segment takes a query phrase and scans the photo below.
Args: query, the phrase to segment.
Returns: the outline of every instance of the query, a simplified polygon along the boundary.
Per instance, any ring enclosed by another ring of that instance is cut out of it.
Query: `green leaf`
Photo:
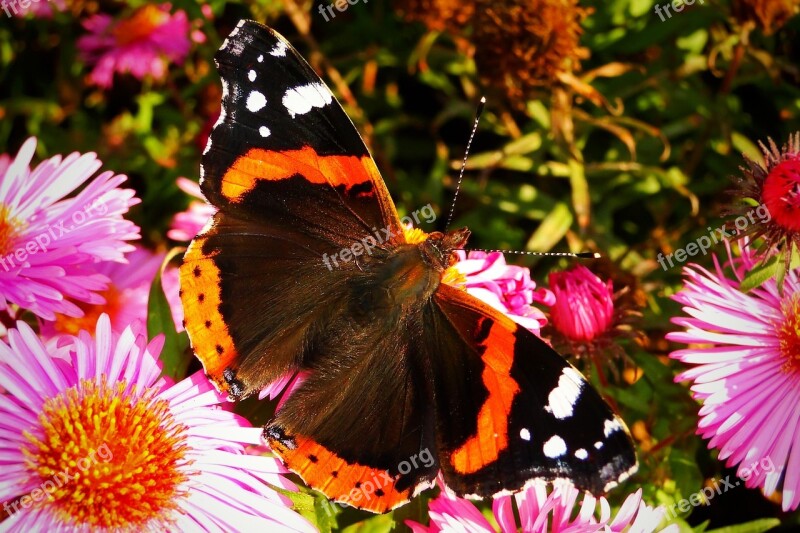
[[[775,518],[767,518],[725,527],[707,531],[707,533],[760,533],[771,529],[780,526],[781,523],[779,519]]]
[[[529,240],[525,249],[535,251],[549,251],[564,236],[569,229],[573,221],[573,216],[569,208],[565,203],[559,202],[554,207],[534,233]]]
[[[160,334],[165,335],[165,343],[160,355],[160,359],[163,365],[162,374],[177,381],[184,378],[192,356],[186,352],[189,345],[187,332],[178,333],[175,327],[170,306],[163,289],[162,282],[162,274],[168,264],[178,255],[184,252],[185,248],[173,248],[167,254],[157,274],[150,287],[148,303],[147,328],[148,336],[152,338]]]
[[[749,272],[747,274],[740,285],[740,290],[745,293],[755,288],[760,286],[778,273],[779,265],[778,257],[772,257],[769,261],[762,265],[758,265]]]
[[[267,484],[271,489],[289,499],[292,503],[293,510],[314,524],[321,533],[329,533],[332,529],[332,525],[330,519],[330,513],[325,513],[320,504],[320,497],[330,506],[334,505],[321,495],[304,488],[297,492],[288,490],[271,484]]]

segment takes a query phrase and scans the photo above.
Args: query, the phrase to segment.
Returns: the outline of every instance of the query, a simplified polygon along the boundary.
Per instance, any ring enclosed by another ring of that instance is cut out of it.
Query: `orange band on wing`
[[[265,180],[272,181],[286,179],[299,174],[309,182],[317,184],[343,185],[347,188],[366,182],[381,183],[381,178],[379,172],[370,156],[319,156],[312,147],[306,146],[299,150],[269,151],[257,148],[253,148],[237,159],[222,179],[222,194],[231,201],[235,203],[241,202],[244,196],[255,188],[258,181]]]
[[[349,463],[313,440],[299,436],[293,438],[296,447],[290,448],[278,439],[269,438],[268,442],[273,451],[278,454],[289,469],[297,473],[307,485],[321,492],[333,500],[361,509],[379,513],[384,513],[410,500],[413,487],[398,492],[395,488],[396,477],[391,477],[388,472],[355,463]]]
[[[219,309],[221,301],[220,286],[220,273],[211,256],[205,256],[202,251],[206,238],[198,236],[189,246],[180,269],[181,298],[185,313],[185,326],[191,340],[194,351],[202,363],[206,373],[224,393],[228,390],[228,385],[223,376],[223,371],[231,366],[237,355],[233,341]]]
[[[451,454],[450,461],[456,471],[462,474],[473,473],[497,460],[500,453],[508,447],[508,418],[515,395],[520,391],[519,385],[509,374],[513,363],[515,339],[513,333],[494,321],[488,336],[481,344],[486,348],[482,358],[485,365],[481,378],[489,393],[478,414],[477,433]]]

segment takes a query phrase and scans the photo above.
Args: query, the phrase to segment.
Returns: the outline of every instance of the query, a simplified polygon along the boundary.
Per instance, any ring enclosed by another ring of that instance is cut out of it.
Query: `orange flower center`
[[[149,4],[139,9],[128,19],[118,22],[112,31],[118,45],[123,46],[139,40],[145,40],[156,30],[168,20],[168,14],[155,5]]]
[[[21,225],[17,220],[12,217],[7,207],[0,205],[0,257],[4,257],[13,251],[14,244]]]
[[[78,303],[78,305],[84,312],[83,317],[73,317],[61,314],[56,315],[56,319],[53,323],[54,328],[61,333],[71,335],[77,335],[79,331],[94,331],[97,321],[102,313],[108,314],[112,319],[112,324],[117,313],[124,304],[124,300],[121,296],[119,291],[112,285],[103,295],[106,300],[106,304],[94,304]]]
[[[30,497],[40,506],[50,507],[65,524],[76,527],[109,530],[141,530],[157,524],[163,527],[169,524],[171,515],[177,508],[177,500],[186,496],[180,486],[188,480],[182,467],[188,464],[185,457],[188,446],[182,441],[186,428],[174,420],[167,401],[155,399],[152,390],[139,395],[124,382],[108,384],[103,377],[100,384],[87,380],[45,401],[39,418],[41,436],[25,432],[30,445],[23,450],[30,475],[42,487],[32,491]]]
[[[785,160],[771,169],[764,182],[762,195],[764,204],[767,208],[774,222],[789,231],[800,231],[800,153],[794,158]]]
[[[787,298],[782,305],[782,310],[784,318],[783,322],[778,325],[778,337],[780,344],[780,350],[785,360],[781,369],[787,373],[795,373],[800,374],[800,293],[795,293]]]

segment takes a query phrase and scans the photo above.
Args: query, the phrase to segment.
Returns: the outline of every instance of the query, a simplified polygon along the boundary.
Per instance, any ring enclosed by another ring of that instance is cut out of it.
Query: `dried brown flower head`
[[[457,36],[469,35],[474,47],[475,62],[482,78],[489,84],[502,90],[512,100],[528,99],[536,88],[552,85],[559,82],[559,73],[579,70],[581,60],[588,57],[588,50],[580,46],[581,22],[590,11],[578,5],[578,0],[478,0],[472,3],[463,3],[446,0],[401,0],[398,8],[408,19],[423,21],[431,30],[446,31]]]
[[[458,0],[401,0],[394,3],[399,12],[407,19],[421,22],[433,31],[446,31],[452,33],[458,33],[471,19],[475,11],[475,4],[471,2],[465,2]]]
[[[478,0],[473,24],[473,41],[476,47],[475,60],[481,75],[493,85],[504,87],[510,99],[524,99],[537,87],[551,85],[558,81],[559,72],[571,72],[580,69],[580,60],[588,57],[588,50],[580,46],[579,39],[582,32],[580,24],[589,11],[579,6],[577,0],[515,0],[500,2]]]
[[[772,34],[785,24],[787,20],[796,14],[800,8],[800,0],[735,0],[733,7],[736,18],[742,22],[752,21],[763,30],[764,34]]]

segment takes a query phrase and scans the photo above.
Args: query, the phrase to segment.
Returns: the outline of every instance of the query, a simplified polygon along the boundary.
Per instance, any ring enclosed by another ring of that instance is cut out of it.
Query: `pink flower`
[[[719,458],[729,466],[738,465],[737,474],[749,488],[760,487],[768,497],[782,485],[782,505],[784,512],[800,507],[800,272],[794,269],[787,272],[781,293],[774,277],[746,294],[738,289],[744,273],[750,270],[758,259],[748,247],[740,258],[733,258],[729,250],[734,267],[734,279],[725,276],[718,259],[714,257],[715,268],[713,272],[694,264],[684,267],[684,289],[674,296],[688,316],[674,318],[673,322],[686,330],[667,334],[668,340],[689,344],[688,348],[672,352],[669,356],[692,367],[676,377],[676,381],[692,381],[692,396],[703,404],[699,412],[698,434],[709,440],[708,447],[719,449]]]
[[[565,532],[574,533],[592,533],[600,531],[619,532],[629,527],[631,532],[644,533],[654,532],[664,518],[665,512],[663,508],[650,508],[641,499],[642,489],[629,495],[613,519],[608,502],[603,497],[599,498],[600,508],[599,520],[596,515],[598,499],[585,492],[579,509],[575,512],[579,490],[566,482],[556,484],[548,496],[545,482],[537,483],[513,496],[503,496],[493,501],[493,515],[502,533],[515,533],[520,530],[529,533]],[[467,500],[456,497],[443,490],[441,494],[429,504],[430,525],[426,526],[410,521],[405,522],[416,533],[435,533],[441,531],[459,531],[473,533],[494,533],[496,530],[478,509]],[[514,514],[512,498],[516,500],[521,524],[517,524]],[[662,531],[678,532],[678,526],[670,526]]]
[[[177,11],[174,15],[170,14],[171,4],[154,5],[147,4],[136,10],[129,18],[114,21],[111,16],[103,14],[94,15],[83,22],[83,27],[91,33],[78,39],[77,46],[84,61],[94,66],[90,78],[93,83],[103,88],[108,88],[112,86],[114,72],[131,74],[140,80],[149,75],[156,80],[162,80],[166,75],[169,64],[181,65],[185,59],[191,46],[189,35],[190,24],[184,11]]]
[[[536,283],[531,280],[529,268],[506,264],[503,254],[498,252],[471,251],[468,255],[463,251],[456,251],[460,260],[452,267],[466,279],[457,279],[456,284],[463,285],[469,293],[504,313],[521,325],[538,335],[540,328],[548,322],[543,312],[531,305],[534,301],[546,305],[553,305],[555,298],[552,292],[544,288],[536,289]]]
[[[53,320],[56,312],[75,317],[83,316],[81,309],[70,300],[92,304],[103,304],[104,300],[99,293],[107,288],[109,279],[97,271],[98,262],[107,261],[125,262],[124,254],[135,249],[127,241],[139,238],[139,227],[123,218],[129,207],[139,203],[132,190],[118,188],[127,178],[107,171],[94,178],[90,177],[102,166],[93,153],[81,155],[74,153],[64,158],[56,156],[40,163],[32,172],[29,167],[37,142],[35,138],[29,138],[23,145],[13,162],[8,155],[0,155],[0,309],[8,310],[12,304],[27,309],[44,319]]]
[[[98,264],[97,271],[109,278],[110,282],[108,289],[102,293],[105,303],[101,304],[78,303],[83,313],[83,317],[73,317],[59,314],[54,321],[41,321],[41,334],[46,338],[61,334],[75,335],[81,330],[92,330],[100,315],[104,313],[110,316],[113,331],[120,332],[135,321],[146,323],[150,289],[154,279],[165,257],[165,253],[156,253],[138,246],[135,250],[127,255],[128,263],[117,263],[109,262]],[[162,286],[170,305],[177,330],[182,331],[183,310],[180,301],[177,268],[169,266],[162,277]]]
[[[209,218],[216,212],[216,208],[205,201],[198,184],[186,178],[178,178],[177,183],[178,187],[191,196],[198,199],[200,201],[192,201],[186,211],[176,214],[172,222],[171,227],[167,234],[168,238],[178,241],[190,241],[196,236],[205,225]]]
[[[614,320],[613,286],[611,281],[604,282],[583,265],[577,264],[567,271],[550,273],[549,282],[555,296],[555,304],[552,308],[550,314],[553,328],[567,338],[576,341],[590,341],[604,334],[612,327]]]
[[[100,316],[94,336],[84,331],[47,348],[24,322],[8,332],[8,344],[0,342],[0,412],[1,451],[4,465],[0,472],[0,498],[9,517],[0,524],[0,531],[218,531],[247,530],[314,531],[313,525],[290,509],[290,500],[270,487],[293,491],[297,488],[284,476],[286,471],[276,458],[246,454],[248,446],[260,444],[260,430],[223,407],[224,399],[200,372],[174,385],[162,377],[157,357],[162,342],[157,339],[149,343],[136,325],[125,329],[120,335],[113,334],[108,316]]]

